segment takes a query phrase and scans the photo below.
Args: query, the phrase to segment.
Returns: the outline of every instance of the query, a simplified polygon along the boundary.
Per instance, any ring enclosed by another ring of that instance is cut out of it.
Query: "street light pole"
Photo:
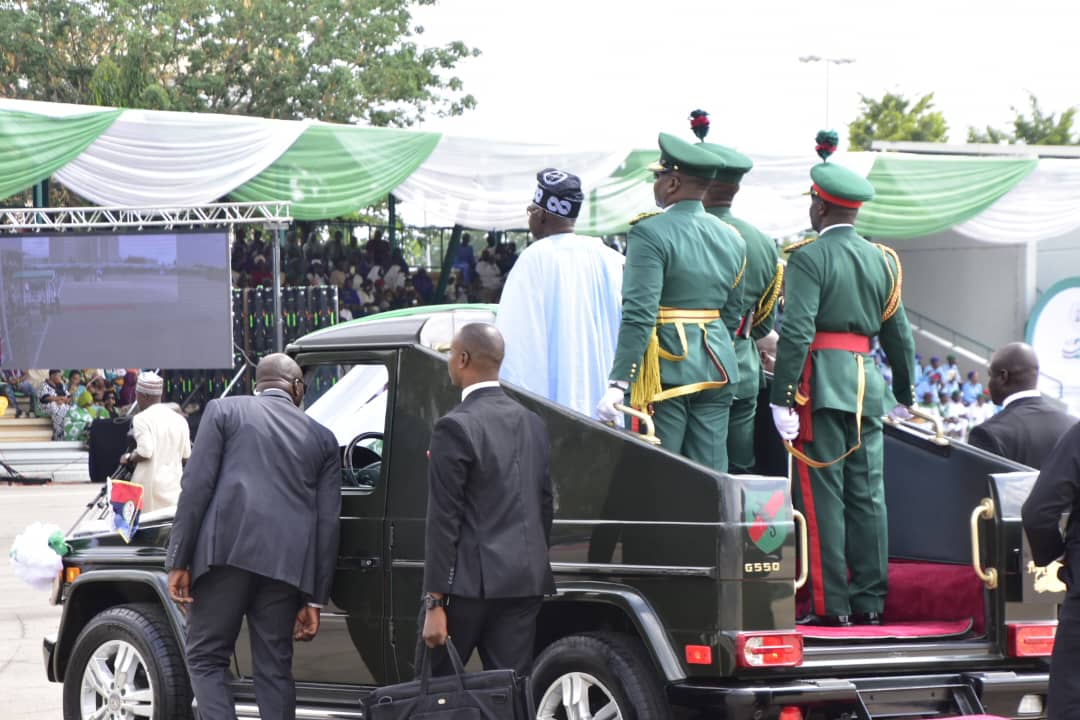
[[[823,62],[825,65],[825,127],[829,127],[830,95],[830,65],[835,65],[850,64],[855,62],[855,58],[831,58],[812,55],[798,57],[800,62],[810,64],[808,63]]]

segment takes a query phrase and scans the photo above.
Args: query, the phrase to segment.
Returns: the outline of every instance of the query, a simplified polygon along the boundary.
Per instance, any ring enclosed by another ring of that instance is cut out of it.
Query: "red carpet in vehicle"
[[[978,635],[984,634],[985,618],[983,585],[969,565],[962,565],[890,559],[888,571],[889,588],[884,611],[885,618],[892,623],[902,623],[932,621],[972,621],[972,631]],[[813,611],[807,586],[797,593],[797,617],[801,617]]]
[[[847,627],[796,626],[796,630],[806,638],[834,640],[894,640],[917,639],[947,639],[964,635],[972,629],[971,618],[963,620],[915,622],[890,622],[879,626],[867,625],[855,625]]]

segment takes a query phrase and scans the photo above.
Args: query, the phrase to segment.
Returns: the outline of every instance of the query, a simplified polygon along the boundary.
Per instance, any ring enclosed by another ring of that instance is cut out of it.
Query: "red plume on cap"
[[[703,110],[698,109],[690,112],[690,125],[693,132],[700,141],[704,141],[709,131],[710,123],[707,112]]]
[[[830,130],[822,130],[817,133],[815,149],[822,161],[826,161],[830,156],[836,152],[839,139],[838,132]]]

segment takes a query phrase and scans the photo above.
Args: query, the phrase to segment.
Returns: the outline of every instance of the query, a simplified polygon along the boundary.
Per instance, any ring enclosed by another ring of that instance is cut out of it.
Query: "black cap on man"
[[[538,184],[534,194],[534,203],[541,209],[554,215],[565,218],[574,219],[578,217],[584,199],[579,176],[554,168],[546,168],[537,173],[537,180]]]

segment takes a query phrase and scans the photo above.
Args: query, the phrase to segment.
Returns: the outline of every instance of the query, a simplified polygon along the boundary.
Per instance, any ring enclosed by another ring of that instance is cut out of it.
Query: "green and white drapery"
[[[119,116],[120,110],[75,115],[62,119],[30,113],[14,111],[0,113],[0,198],[6,198],[49,177],[79,157]]]
[[[635,215],[655,209],[647,164],[657,157],[656,150],[590,149],[449,137],[431,132],[335,125],[311,121],[281,121],[225,115],[126,110],[0,99],[0,201],[50,176],[92,202],[103,205],[167,207],[207,203],[227,197],[238,200],[290,200],[296,219],[313,220],[334,217],[371,206],[392,192],[401,200],[400,214],[413,225],[463,225],[483,231],[522,228],[538,170],[552,165],[581,175],[587,193],[577,231],[597,235],[624,232]],[[950,230],[987,242],[1020,243],[1062,236],[1080,229],[1080,161],[1016,157],[921,156],[896,153],[840,153],[832,159],[871,179],[878,196],[859,213],[859,231],[876,239],[900,240]],[[816,160],[812,155],[774,156],[750,154],[756,163],[735,201],[735,211],[773,236],[791,235],[807,227],[809,171]]]
[[[109,123],[99,122],[99,132],[52,175],[71,190],[99,205],[163,207],[204,204],[229,196],[239,200],[291,200],[293,216],[302,220],[332,217],[364,208],[382,199],[425,160],[439,140],[438,134],[323,124],[310,121],[281,121],[239,116],[133,110],[120,111],[58,104],[0,100],[0,120],[9,115],[35,117],[55,127],[84,126],[97,116],[110,117]],[[20,144],[17,134],[10,137],[0,129],[0,174],[8,169],[6,146]],[[11,159],[14,164],[33,164],[33,157],[23,153]]]

